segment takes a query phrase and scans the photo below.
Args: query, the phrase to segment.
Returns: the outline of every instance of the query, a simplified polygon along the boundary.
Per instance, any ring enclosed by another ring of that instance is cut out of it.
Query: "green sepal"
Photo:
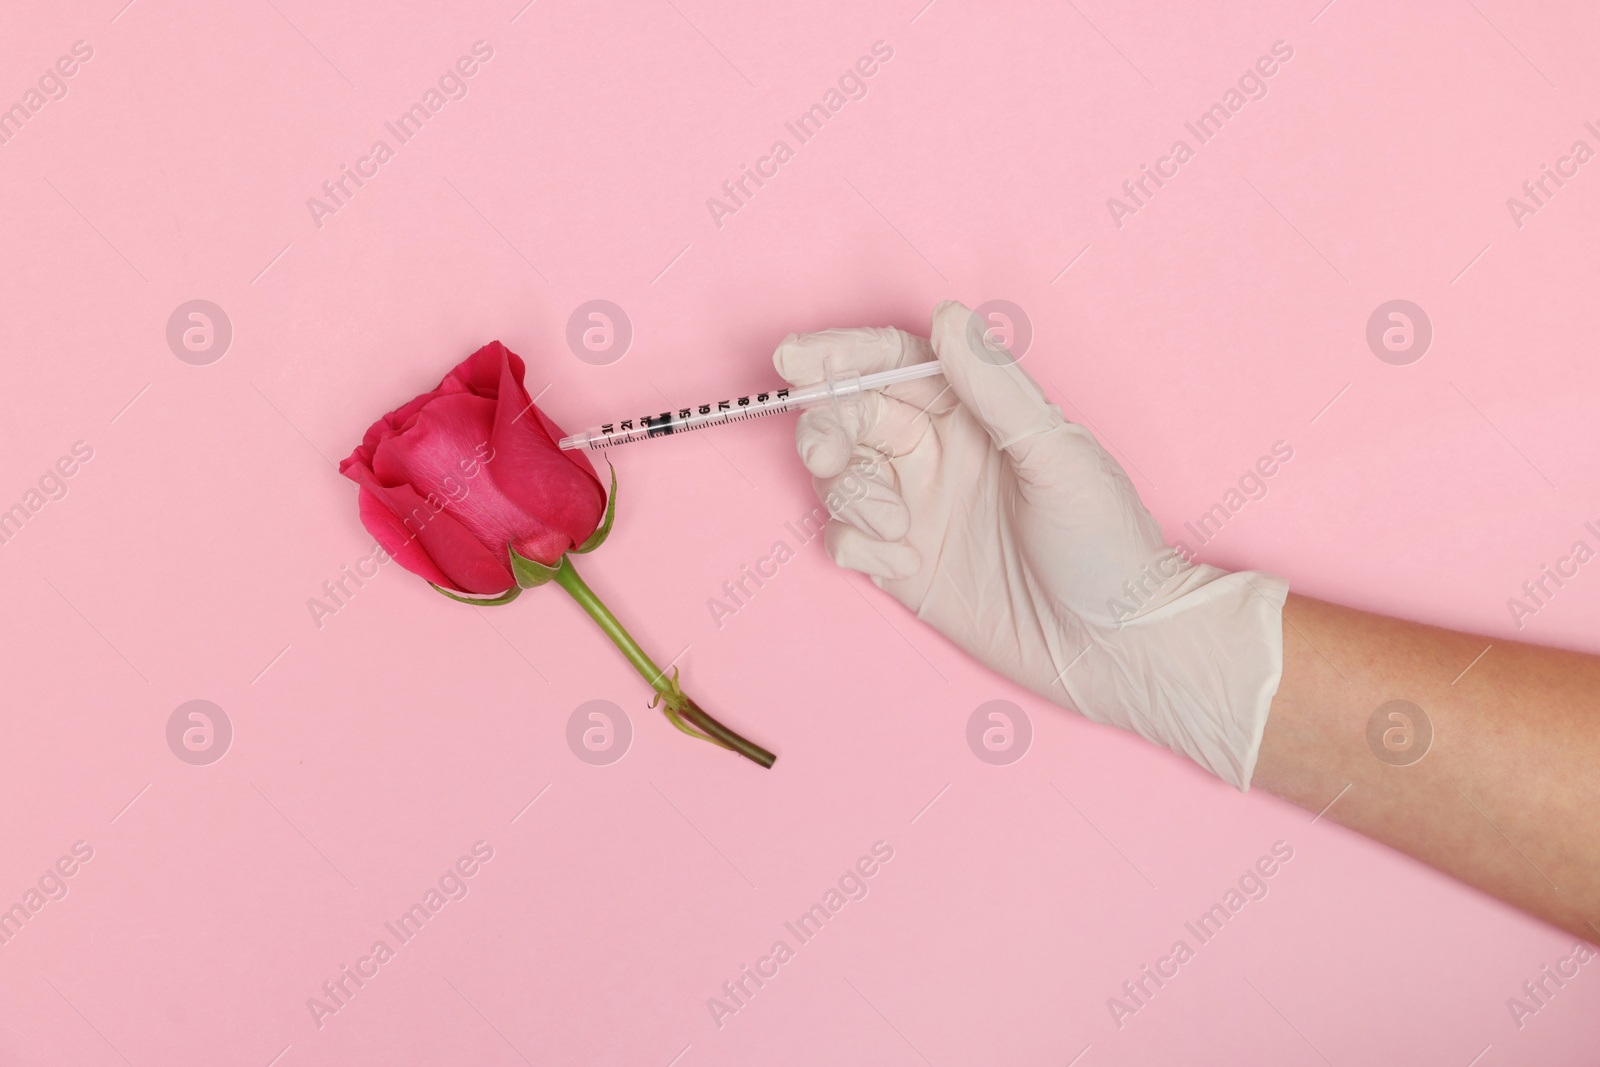
[[[513,573],[520,588],[532,588],[546,583],[552,580],[560,566],[560,562],[555,566],[548,566],[522,556],[508,544],[508,550]]]
[[[617,478],[614,466],[608,460],[611,476],[611,484],[605,513],[601,524],[582,545],[572,550],[577,553],[587,553],[599,547],[607,539],[612,528],[615,512],[617,485]]]
[[[459,595],[436,584],[429,582],[430,586],[438,592],[455,601],[478,606],[496,606],[508,604],[521,594],[522,586],[513,586],[506,593],[493,597],[482,598]]]

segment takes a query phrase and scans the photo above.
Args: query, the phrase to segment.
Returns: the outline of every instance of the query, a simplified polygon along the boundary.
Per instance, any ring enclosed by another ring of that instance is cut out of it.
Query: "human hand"
[[[1123,470],[1085,428],[1066,420],[1022,367],[985,335],[985,324],[958,302],[945,301],[934,310],[931,340],[891,328],[839,329],[785,338],[773,355],[777,372],[796,387],[825,380],[824,366],[864,374],[937,358],[944,374],[865,394],[842,408],[817,407],[800,415],[796,445],[820,498],[844,501],[825,528],[825,549],[839,565],[859,571],[975,658],[1039,695],[1187,755],[1239,789],[1247,789],[1282,664],[1281,612],[1288,583],[1257,572],[1230,573],[1186,561],[1170,547]],[[853,478],[866,484],[840,493]]]

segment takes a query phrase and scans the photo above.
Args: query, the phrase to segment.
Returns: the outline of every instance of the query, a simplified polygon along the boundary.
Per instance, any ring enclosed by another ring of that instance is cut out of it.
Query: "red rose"
[[[508,546],[519,555],[550,567],[559,563],[563,554],[584,544],[600,525],[607,503],[607,491],[584,452],[560,450],[557,442],[564,432],[537,409],[525,391],[523,360],[495,340],[455,367],[436,387],[384,416],[367,430],[363,442],[340,465],[340,472],[359,484],[360,520],[381,546],[408,570],[445,589],[474,594],[503,594],[517,586]]]
[[[361,522],[390,556],[449,596],[481,608],[509,604],[526,589],[553,583],[571,596],[600,627],[657,694],[655,702],[676,728],[771,768],[776,756],[719,723],[681,690],[676,667],[662,672],[579,575],[569,555],[598,548],[610,532],[615,506],[615,471],[608,493],[584,452],[560,449],[561,430],[533,405],[524,386],[524,362],[495,340],[455,367],[435,389],[406,403],[370,426],[361,444],[340,464],[340,472],[358,484]]]

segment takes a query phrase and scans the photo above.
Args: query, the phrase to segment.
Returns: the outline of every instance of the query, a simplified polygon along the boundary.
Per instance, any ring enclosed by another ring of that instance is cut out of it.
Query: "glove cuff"
[[[1187,576],[1182,594],[1097,636],[1096,644],[1108,655],[1086,657],[1098,663],[1096,693],[1117,692],[1117,707],[1077,705],[1092,718],[1130,729],[1149,740],[1186,756],[1241,791],[1248,791],[1271,704],[1281,680],[1283,661],[1282,611],[1288,592],[1288,581],[1259,571],[1228,572],[1202,564]]]

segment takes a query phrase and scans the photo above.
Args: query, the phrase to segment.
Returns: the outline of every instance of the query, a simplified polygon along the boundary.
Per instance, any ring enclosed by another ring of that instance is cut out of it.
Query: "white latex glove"
[[[1169,546],[1122,468],[1084,428],[1068,421],[1004,349],[984,343],[983,324],[959,303],[946,301],[934,311],[930,340],[891,328],[841,329],[785,338],[773,355],[777,373],[796,386],[822,382],[826,358],[834,374],[852,370],[863,374],[938,358],[944,374],[873,392],[839,410],[821,406],[802,413],[797,428],[797,448],[821,499],[847,500],[826,526],[825,548],[839,565],[863,572],[922,619],[989,667],[1047,699],[1181,753],[1241,790],[1247,790],[1282,667],[1282,608],[1289,587],[1281,578],[1187,563]]]

